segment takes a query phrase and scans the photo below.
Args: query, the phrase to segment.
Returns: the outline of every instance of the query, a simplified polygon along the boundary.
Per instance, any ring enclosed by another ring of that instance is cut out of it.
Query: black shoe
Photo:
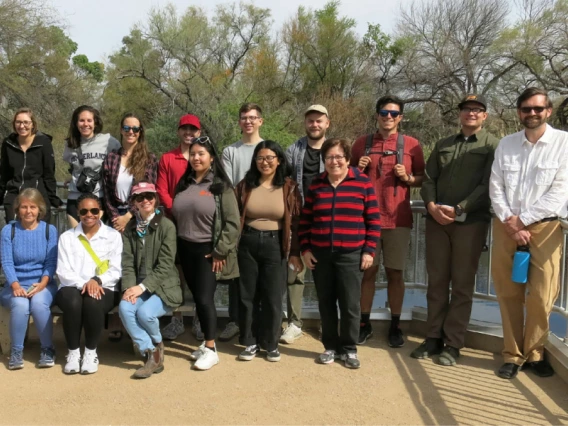
[[[511,379],[515,378],[517,374],[520,367],[519,365],[512,363],[504,363],[500,368],[497,373],[498,377],[505,379]]]
[[[368,323],[361,323],[360,328],[359,334],[359,338],[357,344],[360,345],[364,345],[369,338],[373,335],[373,331],[370,322],[366,322]]]
[[[271,351],[267,351],[267,360],[272,362],[276,362],[280,361],[281,357],[279,350],[276,348],[275,350]]]
[[[389,329],[388,338],[388,345],[393,348],[396,348],[403,347],[405,343],[402,331],[398,327],[393,329],[393,328]]]
[[[428,337],[415,349],[411,352],[410,357],[417,359],[424,359],[432,357],[433,355],[437,355],[441,353],[443,349],[443,343],[442,339]]]
[[[438,365],[448,366],[452,366],[456,365],[457,359],[460,355],[459,349],[446,345],[440,354],[437,361]]]
[[[522,370],[528,369],[532,369],[535,374],[540,377],[549,377],[553,375],[554,371],[551,365],[545,360],[533,362],[528,362],[523,365]]]

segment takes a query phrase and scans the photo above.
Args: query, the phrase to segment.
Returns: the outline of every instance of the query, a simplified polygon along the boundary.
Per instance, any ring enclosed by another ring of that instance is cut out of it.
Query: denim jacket
[[[293,167],[292,178],[297,182],[299,191],[302,199],[302,206],[304,202],[303,177],[303,166],[304,156],[307,149],[308,139],[306,135],[287,148],[286,153],[287,159]],[[325,172],[325,166],[322,160],[320,163],[320,173]]]

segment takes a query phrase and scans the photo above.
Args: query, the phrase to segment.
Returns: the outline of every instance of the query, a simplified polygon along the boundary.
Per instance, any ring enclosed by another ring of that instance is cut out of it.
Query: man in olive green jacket
[[[468,95],[458,104],[461,129],[459,133],[438,142],[428,160],[426,167],[426,177],[422,184],[421,195],[428,211],[426,222],[426,264],[428,276],[427,303],[428,310],[427,339],[410,355],[415,358],[426,358],[439,353],[437,361],[442,365],[455,365],[463,344],[471,313],[475,279],[480,256],[485,243],[490,218],[489,181],[494,154],[499,140],[482,128],[487,116],[485,99],[478,95]]]

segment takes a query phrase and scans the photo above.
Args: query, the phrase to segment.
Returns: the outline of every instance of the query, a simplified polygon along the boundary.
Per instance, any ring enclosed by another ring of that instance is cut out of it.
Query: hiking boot
[[[38,367],[41,368],[49,368],[54,366],[55,364],[55,352],[54,348],[50,347],[46,348],[42,348],[40,354],[40,358],[38,363]]]
[[[196,361],[203,355],[205,346],[205,342],[204,340],[200,346],[199,346],[197,350],[193,351],[189,356],[189,359],[193,361]]]
[[[16,349],[12,348],[11,351],[8,368],[11,370],[15,370],[24,368],[23,357],[23,350],[19,349]]]
[[[204,341],[204,333],[203,333],[201,328],[199,319],[196,312],[193,318],[192,329],[192,333],[198,341]]]
[[[318,358],[318,362],[322,364],[330,364],[334,362],[338,357],[335,350],[327,350],[320,354]]]
[[[404,346],[405,342],[403,336],[403,332],[398,327],[393,329],[393,328],[389,329],[388,338],[388,345],[392,348],[399,348]]]
[[[217,352],[205,346],[203,346],[202,354],[199,357],[193,366],[195,369],[204,371],[210,369],[215,365],[219,363],[219,357]]]
[[[516,364],[512,363],[504,363],[499,369],[497,373],[497,376],[504,379],[511,379],[515,378],[518,373],[520,366]]]
[[[301,328],[292,323],[290,323],[283,332],[280,338],[280,342],[291,344],[302,336],[302,332]]]
[[[134,378],[141,379],[150,377],[153,374],[163,372],[164,368],[163,362],[160,362],[160,354],[159,349],[155,348],[146,350],[147,361],[143,367],[135,371],[133,375]]]
[[[159,342],[161,343],[156,344],[156,349],[158,350],[160,357],[160,363],[163,364],[164,362],[164,346],[163,342]]]
[[[340,359],[345,362],[344,363],[345,367],[352,369],[356,369],[360,368],[360,361],[359,361],[357,353],[349,353],[347,354],[341,354]]]
[[[247,347],[246,348],[246,349],[239,354],[238,358],[241,360],[245,361],[249,361],[253,359],[257,354],[260,350],[258,345],[251,345]]]
[[[271,351],[267,351],[267,360],[271,362],[276,362],[280,361],[281,357],[279,350],[277,348]]]
[[[66,359],[66,364],[64,368],[64,374],[75,374],[80,372],[80,366],[81,358],[79,349],[75,350],[69,350]]]
[[[437,355],[441,353],[443,349],[443,343],[442,339],[428,337],[415,349],[411,352],[410,357],[417,359],[426,359],[432,357],[433,355]]]
[[[459,349],[446,345],[445,347],[438,357],[437,364],[445,366],[455,366],[460,355]]]
[[[183,322],[183,317],[182,319],[172,316],[171,322],[163,329],[161,333],[163,338],[167,340],[174,340],[186,331]]]
[[[81,374],[92,374],[97,372],[99,363],[97,354],[95,350],[89,350],[85,349],[85,350],[81,365]]]
[[[360,326],[359,336],[357,344],[360,345],[364,345],[369,338],[373,336],[373,330],[371,325],[370,322],[366,322],[368,323],[361,323]]]
[[[236,336],[239,335],[240,331],[238,325],[234,322],[229,322],[226,326],[225,328],[219,336],[219,341],[225,342],[230,340]]]

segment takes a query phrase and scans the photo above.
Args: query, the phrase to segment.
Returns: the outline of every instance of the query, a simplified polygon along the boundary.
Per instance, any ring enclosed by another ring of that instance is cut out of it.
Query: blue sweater
[[[57,264],[57,247],[58,235],[55,227],[50,224],[49,241],[46,240],[46,223],[41,221],[37,227],[31,231],[24,230],[19,221],[16,221],[15,235],[13,241],[11,236],[12,232],[12,222],[8,223],[1,231],[0,248],[2,265],[6,279],[6,285],[10,285],[17,281],[22,287],[27,289],[31,284],[39,282],[43,276],[48,276],[52,282]]]

